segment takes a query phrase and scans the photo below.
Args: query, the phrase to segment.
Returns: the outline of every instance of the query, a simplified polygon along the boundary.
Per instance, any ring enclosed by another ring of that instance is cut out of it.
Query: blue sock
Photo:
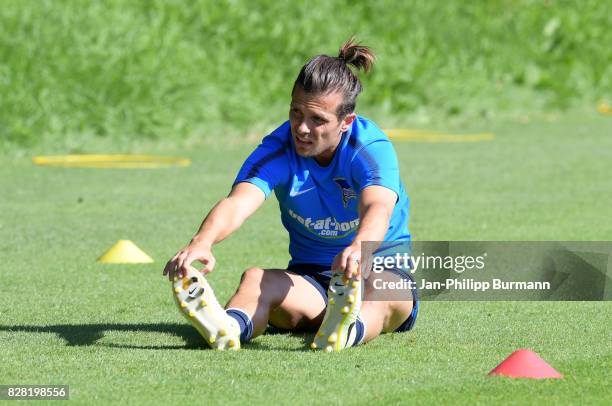
[[[361,318],[360,314],[355,322],[356,334],[355,340],[352,345],[352,346],[356,346],[362,343],[363,340],[365,336],[366,328],[365,324]]]
[[[251,319],[246,312],[238,308],[226,308],[226,313],[237,321],[240,327],[240,340],[242,343],[246,342],[250,340],[253,334],[253,323]]]

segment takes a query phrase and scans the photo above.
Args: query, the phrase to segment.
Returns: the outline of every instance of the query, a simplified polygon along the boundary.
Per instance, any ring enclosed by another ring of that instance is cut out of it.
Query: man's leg
[[[325,301],[318,289],[304,277],[286,270],[251,268],[243,273],[240,283],[235,293],[226,306],[230,315],[239,319],[245,315],[249,318],[252,325],[252,338],[264,332],[268,323],[280,328],[294,330],[316,330],[321,323],[325,310]],[[240,316],[232,315],[232,308],[244,314]]]
[[[371,277],[364,281],[364,286],[365,292],[360,313],[360,317],[365,325],[365,334],[363,342],[369,341],[377,337],[381,334],[395,331],[410,317],[413,310],[413,296],[415,293],[410,289],[394,289],[393,291],[377,289],[374,284],[374,279],[380,276],[374,274],[370,274]],[[382,276],[382,280],[394,283],[396,287],[404,280],[406,280],[406,276],[401,276],[396,273],[385,271]],[[381,300],[385,297],[389,297],[395,300]]]
[[[411,327],[416,314],[413,310],[413,297],[416,293],[408,282],[410,278],[405,274],[399,274],[394,271],[386,271],[381,274],[372,273],[361,282],[351,279],[344,279],[344,275],[334,275],[329,284],[329,303],[322,323],[310,348],[321,349],[327,352],[336,351],[371,340],[384,332],[405,331]]]

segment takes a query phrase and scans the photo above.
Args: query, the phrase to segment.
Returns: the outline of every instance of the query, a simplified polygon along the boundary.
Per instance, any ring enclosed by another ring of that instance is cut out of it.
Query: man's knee
[[[266,302],[272,305],[279,304],[287,294],[291,283],[289,277],[285,274],[276,270],[266,270],[256,267],[252,267],[243,272],[238,290],[239,295],[247,295],[256,298],[261,302]]]
[[[264,269],[256,267],[251,267],[243,272],[240,282],[241,285],[247,285],[255,284],[260,285],[264,277],[265,271]]]

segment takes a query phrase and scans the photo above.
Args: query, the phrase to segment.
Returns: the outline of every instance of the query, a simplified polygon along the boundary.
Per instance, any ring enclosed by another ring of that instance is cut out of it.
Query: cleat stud
[[[334,298],[329,298],[328,303],[332,305],[336,303],[335,302]]]
[[[318,348],[317,344],[314,342],[312,342],[310,346],[310,348],[314,350]]]
[[[236,343],[234,340],[229,340],[228,343],[229,347],[231,348],[235,347]]]
[[[181,290],[180,287],[175,287],[174,292],[178,294],[178,292],[179,294]]]
[[[342,315],[343,314],[345,314],[349,313],[350,310],[348,306],[344,306],[341,310]]]
[[[180,303],[180,307],[182,308],[186,308],[187,307],[187,303],[185,301],[181,301]]]
[[[201,299],[200,303],[202,307],[208,306],[207,305],[207,303],[205,299]]]
[[[220,329],[218,333],[219,333],[219,336],[223,337],[227,334],[225,330],[224,329]]]
[[[344,285],[348,284],[349,279],[345,276],[342,278],[344,284],[346,284]]]
[[[174,282],[177,282],[178,281],[178,277],[176,275],[173,279]]]
[[[331,345],[329,345],[325,347],[325,352],[329,352],[328,353],[333,351],[333,349]]]
[[[210,344],[214,344],[216,341],[215,337],[210,337],[209,342]]]
[[[352,296],[348,296],[347,299],[348,303],[352,303],[351,304],[355,302],[355,298]]]
[[[195,317],[195,313],[196,314],[193,310],[190,310],[188,314],[190,317]]]
[[[336,333],[332,333],[328,338],[327,340],[329,344],[334,343],[335,343],[337,339],[337,335]]]
[[[352,283],[352,287],[355,288],[357,288],[359,286],[359,282],[357,281],[353,281]]]
[[[316,334],[316,336],[320,337],[324,335],[322,331],[318,331]]]

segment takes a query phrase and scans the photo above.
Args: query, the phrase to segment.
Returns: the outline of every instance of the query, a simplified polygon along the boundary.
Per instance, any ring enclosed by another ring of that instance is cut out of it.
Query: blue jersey
[[[308,263],[330,266],[334,257],[353,241],[359,225],[358,203],[361,190],[370,185],[380,185],[393,190],[398,197],[385,237],[385,241],[410,240],[408,228],[409,200],[400,178],[397,158],[393,146],[384,133],[372,122],[358,115],[350,128],[344,133],[331,163],[325,167],[320,166],[313,157],[303,158],[296,153],[288,121],[268,135],[247,159],[240,170],[234,183],[249,182],[260,188],[268,196],[273,190],[279,203],[282,223],[289,233],[290,240],[289,251],[291,258],[290,264]]]

